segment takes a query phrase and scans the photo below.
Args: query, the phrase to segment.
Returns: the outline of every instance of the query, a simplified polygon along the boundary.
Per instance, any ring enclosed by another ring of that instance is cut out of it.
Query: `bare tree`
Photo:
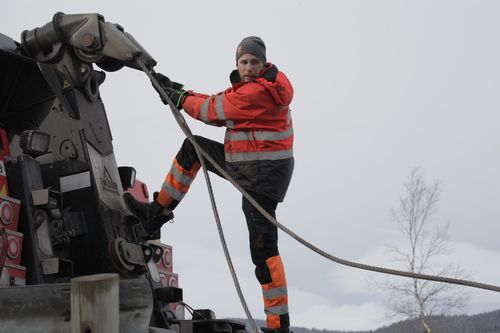
[[[433,262],[437,257],[449,253],[446,243],[449,238],[448,225],[440,229],[436,227],[433,231],[429,231],[433,216],[437,209],[441,193],[441,184],[437,181],[431,184],[426,183],[423,172],[414,168],[405,184],[405,194],[400,199],[399,209],[391,212],[392,218],[398,223],[406,245],[388,245],[388,249],[395,256],[394,260],[405,264],[405,269],[411,272],[464,278],[463,272],[457,265],[445,265],[437,268]],[[468,296],[464,294],[463,288],[458,286],[424,280],[410,279],[387,279],[384,283],[377,282],[376,285],[386,291],[387,297],[386,301],[392,317],[418,318],[426,333],[432,333],[432,329],[429,323],[428,317],[434,315],[448,315],[456,312],[465,306],[468,300]]]

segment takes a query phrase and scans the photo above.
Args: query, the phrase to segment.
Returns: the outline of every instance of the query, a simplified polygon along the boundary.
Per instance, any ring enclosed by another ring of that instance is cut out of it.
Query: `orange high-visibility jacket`
[[[293,169],[293,132],[292,121],[289,106],[293,97],[293,88],[285,74],[277,70],[276,66],[267,62],[259,78],[252,82],[242,83],[236,70],[231,75],[232,87],[218,94],[212,96],[191,92],[182,105],[184,110],[192,117],[211,125],[227,127],[224,143],[226,166],[229,172],[243,188],[269,197],[278,201],[282,201],[286,193]]]

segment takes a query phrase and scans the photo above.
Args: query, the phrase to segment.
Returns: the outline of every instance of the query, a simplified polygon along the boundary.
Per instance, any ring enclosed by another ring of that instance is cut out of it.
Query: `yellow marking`
[[[3,184],[3,185],[0,191],[0,194],[3,195],[7,196],[8,194],[7,188],[7,184]]]

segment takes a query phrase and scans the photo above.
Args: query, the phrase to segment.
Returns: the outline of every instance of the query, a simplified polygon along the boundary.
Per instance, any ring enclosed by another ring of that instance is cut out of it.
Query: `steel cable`
[[[143,61],[139,57],[138,63],[142,69],[148,76],[153,84],[160,93],[163,98],[168,104],[178,124],[188,139],[193,145],[201,165],[206,182],[214,217],[224,253],[237,293],[245,313],[254,333],[258,333],[259,331],[252,316],[248,307],[239,283],[227,246],[214,196],[211,181],[207,169],[203,153],[207,154],[197,143],[192,133],[183,116],[165,92],[164,92],[156,78],[153,76],[154,72],[146,67]]]
[[[330,260],[345,266],[381,273],[405,277],[453,284],[499,292],[500,292],[500,286],[449,277],[411,272],[387,268],[359,263],[343,259],[335,256],[321,249],[307,241],[280,223],[260,206],[221,166],[217,164],[213,158],[202,148],[201,148],[192,135],[184,118],[162,90],[159,89],[163,98],[167,100],[178,123],[186,135],[188,139],[199,153],[216,168],[218,172],[226,178],[264,217],[284,232],[314,252]]]

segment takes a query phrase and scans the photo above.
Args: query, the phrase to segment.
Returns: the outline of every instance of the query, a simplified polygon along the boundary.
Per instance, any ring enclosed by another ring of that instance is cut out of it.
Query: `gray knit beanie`
[[[255,36],[251,36],[243,39],[239,44],[237,48],[236,55],[236,63],[240,57],[245,54],[251,54],[258,58],[262,63],[266,63],[266,47],[264,41],[260,38]]]

